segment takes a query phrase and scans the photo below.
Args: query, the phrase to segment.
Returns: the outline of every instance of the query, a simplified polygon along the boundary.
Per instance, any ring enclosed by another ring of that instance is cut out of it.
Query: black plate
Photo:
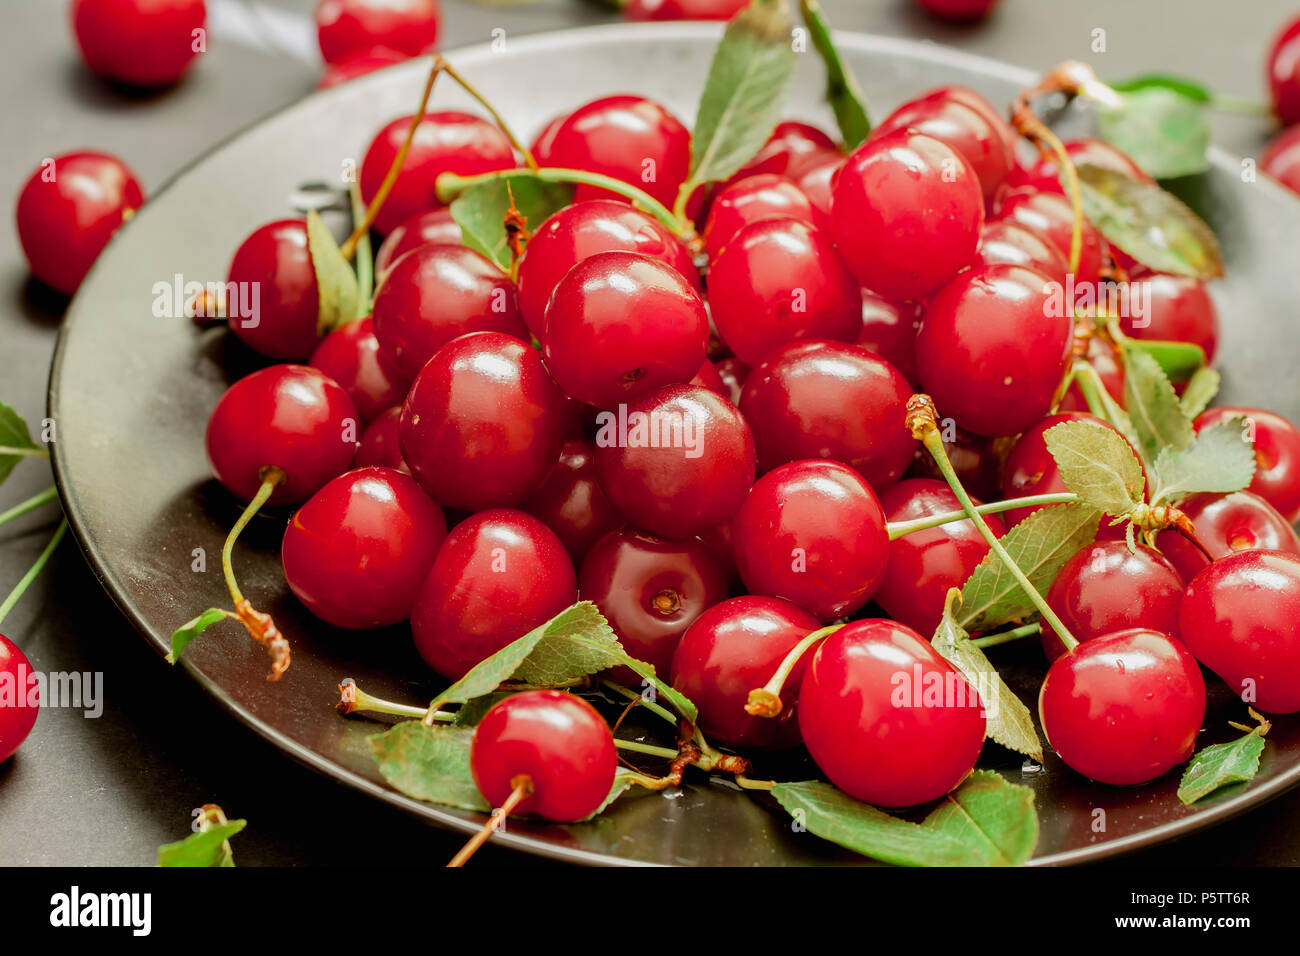
[[[424,60],[396,67],[305,100],[249,129],[178,175],[110,244],[69,308],[50,377],[49,412],[58,425],[54,464],[64,507],[93,568],[122,610],[161,654],[173,629],[205,607],[227,604],[219,567],[220,543],[239,509],[210,478],[203,448],[204,423],[223,390],[257,361],[222,330],[197,331],[185,319],[154,317],[155,285],[181,273],[187,280],[222,281],[234,247],[257,225],[290,212],[290,197],[303,182],[337,182],[381,124],[414,107],[428,64]],[[311,619],[286,590],[277,555],[283,515],[258,519],[244,536],[237,559],[244,590],[274,616],[295,647],[293,667],[279,684],[265,683],[266,657],[231,626],[196,643],[186,654],[184,668],[234,715],[299,761],[430,822],[467,832],[480,824],[479,816],[414,801],[388,788],[376,772],[365,741],[377,725],[332,712],[338,680],[349,675],[373,693],[418,704],[429,699],[432,685],[403,628],[360,634],[334,631]],[[1176,187],[1211,223],[1223,241],[1229,277],[1213,286],[1223,320],[1221,354],[1225,401],[1268,407],[1300,420],[1300,399],[1283,361],[1294,349],[1293,317],[1300,286],[1292,255],[1300,228],[1300,203],[1269,181],[1244,182],[1237,160],[1216,152],[1213,171]],[[550,118],[598,95],[634,91],[657,98],[683,118],[691,118],[720,28],[701,24],[615,25],[506,41],[504,52],[484,46],[459,51],[452,58],[522,133],[533,133]],[[576,827],[513,822],[500,841],[529,852],[583,863],[786,864],[863,861],[808,834],[792,832],[787,817],[724,783],[695,778],[679,792],[625,798],[597,822]],[[1144,788],[1120,789],[1090,785],[1049,755],[1045,768],[1023,773],[1019,759],[991,745],[987,764],[1034,788],[1043,827],[1035,863],[1078,863],[1189,833],[1262,802],[1300,781],[1300,720],[1277,721],[1257,780],[1187,809],[1176,799],[1176,773]],[[871,95],[876,114],[935,85],[961,82],[1003,105],[1035,78],[1021,70],[931,45],[845,34],[840,47]],[[802,62],[788,112],[833,128],[821,98],[820,66],[810,54]],[[1035,647],[1000,648],[1013,685],[1032,701],[1042,669]],[[1213,685],[1204,743],[1225,739],[1227,719],[1241,719],[1240,705],[1217,680]],[[439,86],[436,108],[474,108],[460,92]],[[206,571],[193,571],[197,548],[206,556]]]

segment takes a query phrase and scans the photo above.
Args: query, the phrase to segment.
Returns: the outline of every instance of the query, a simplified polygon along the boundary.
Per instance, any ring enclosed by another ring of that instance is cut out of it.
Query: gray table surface
[[[0,865],[149,865],[158,845],[186,834],[192,808],[213,801],[251,822],[236,844],[236,858],[243,865],[441,865],[460,842],[301,768],[225,714],[188,680],[170,671],[120,617],[70,539],[3,626],[40,671],[101,673],[105,689],[103,715],[93,720],[67,708],[44,711],[21,753],[0,767]],[[64,0],[0,0],[6,26],[1,60],[0,193],[8,203],[43,157],[76,148],[101,148],[124,157],[151,191],[226,136],[310,91],[319,72],[308,18],[315,0],[211,0],[211,48],[179,88],[154,97],[129,97],[105,87],[83,68],[75,52]],[[1111,78],[1157,69],[1197,77],[1221,93],[1260,99],[1264,95],[1263,58],[1270,36],[1297,8],[1287,0],[1245,0],[1230,5],[1204,0],[1005,0],[990,22],[966,29],[931,20],[906,0],[822,0],[827,14],[839,28],[931,40],[1041,70],[1067,58],[1083,59]],[[47,372],[64,302],[29,279],[11,226],[0,230],[0,396],[35,424],[44,417]],[[1217,829],[1129,857],[1127,863],[1142,865],[1300,865],[1299,790]],[[612,20],[616,15],[594,3],[566,0],[495,6],[444,0],[444,48],[487,40],[495,27],[519,34]],[[0,528],[0,593],[7,592],[43,547],[57,519],[48,509]],[[1228,116],[1217,121],[1216,142],[1241,155],[1257,155],[1266,138],[1260,122]],[[22,465],[0,491],[0,510],[49,485],[47,465],[33,460]],[[530,865],[525,855],[488,847],[477,864]],[[1091,52],[1096,30],[1105,30],[1106,53]]]

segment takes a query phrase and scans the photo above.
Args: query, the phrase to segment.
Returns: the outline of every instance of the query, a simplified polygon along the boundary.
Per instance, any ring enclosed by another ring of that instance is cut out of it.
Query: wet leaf
[[[1204,748],[1194,756],[1185,770],[1177,792],[1180,800],[1186,805],[1190,805],[1225,786],[1252,780],[1257,775],[1265,744],[1265,735],[1270,726],[1265,722],[1236,740]]]
[[[424,801],[484,812],[492,809],[477,789],[471,772],[469,758],[474,732],[471,728],[440,725],[426,726],[420,721],[405,721],[382,733],[369,738],[370,747],[381,774],[388,783],[402,793]]]

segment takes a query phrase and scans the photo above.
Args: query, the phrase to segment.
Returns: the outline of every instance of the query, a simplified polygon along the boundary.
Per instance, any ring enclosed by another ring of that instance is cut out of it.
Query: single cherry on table
[[[439,0],[321,0],[315,13],[318,42],[323,57],[329,65],[343,64],[357,57],[370,54],[377,48],[390,50],[407,57],[418,56],[431,50],[438,40],[440,21]]]
[[[172,85],[185,73],[198,53],[206,49],[206,3],[202,0],[74,0],[71,12],[74,32],[82,57],[91,70],[104,78],[133,87],[156,88]]]
[[[0,634],[0,679],[9,685],[10,693],[6,702],[0,705],[0,766],[20,747],[30,734],[38,717],[40,705],[40,690],[35,681],[35,673],[23,651],[4,636]]]

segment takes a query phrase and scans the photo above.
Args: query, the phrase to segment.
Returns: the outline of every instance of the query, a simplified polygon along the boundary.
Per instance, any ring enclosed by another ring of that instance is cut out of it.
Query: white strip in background
[[[219,42],[230,42],[271,53],[284,54],[303,62],[319,66],[321,61],[314,22],[310,16],[251,0],[208,0],[208,29]]]

